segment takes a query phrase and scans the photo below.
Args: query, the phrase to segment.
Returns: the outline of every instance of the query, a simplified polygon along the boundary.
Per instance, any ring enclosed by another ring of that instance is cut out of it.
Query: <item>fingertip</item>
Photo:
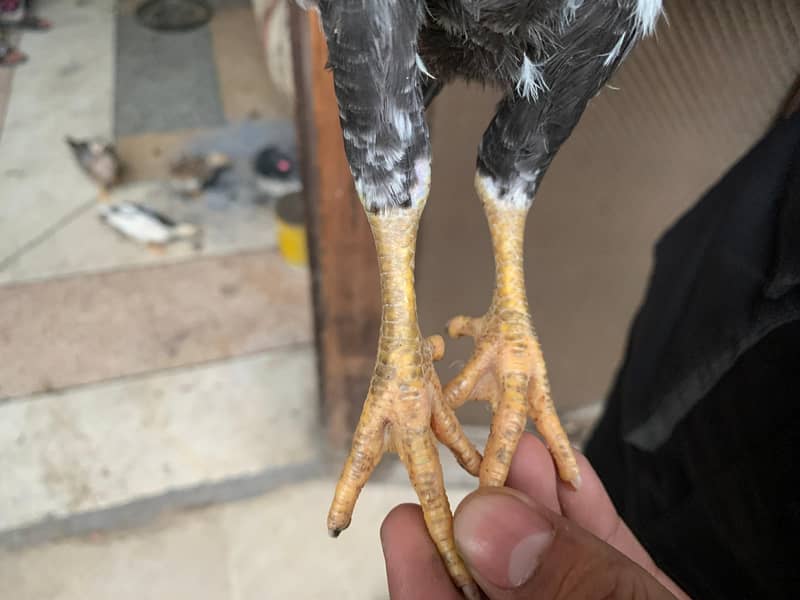
[[[453,584],[437,551],[428,534],[420,507],[415,504],[401,504],[391,510],[381,525],[380,535],[385,561],[388,584],[391,600],[458,600],[461,596]]]
[[[380,528],[380,535],[381,541],[384,546],[399,532],[405,531],[409,528],[413,529],[421,524],[424,529],[424,522],[421,509],[418,505],[411,503],[404,503],[393,508],[384,519]]]

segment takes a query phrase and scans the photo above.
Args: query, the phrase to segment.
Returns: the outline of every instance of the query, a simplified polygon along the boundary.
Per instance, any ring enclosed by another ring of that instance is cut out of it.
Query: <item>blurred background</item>
[[[323,264],[306,254],[306,240],[320,229],[305,226],[300,162],[310,151],[299,143],[295,104],[314,101],[295,89],[288,5],[285,0],[42,0],[27,4],[8,1],[3,6],[1,49],[18,64],[0,66],[0,597],[18,600],[328,598],[386,598],[378,525],[392,505],[415,499],[401,467],[389,457],[361,496],[352,527],[336,542],[327,538],[324,521],[343,447],[331,430],[331,399],[320,396],[318,360],[332,350],[314,339],[324,307],[311,282],[325,281]],[[530,303],[549,366],[554,398],[576,443],[583,441],[600,412],[648,278],[654,241],[769,127],[800,70],[800,5],[794,0],[669,0],[656,37],[642,43],[589,110],[544,180],[529,221],[526,254]],[[434,155],[432,192],[420,231],[417,277],[422,332],[435,333],[453,314],[482,314],[492,297],[493,269],[488,233],[472,184],[475,150],[499,96],[491,91],[455,83],[441,94],[430,111]],[[469,341],[454,341],[438,368],[444,381],[453,376],[470,353]],[[475,486],[443,452],[452,505]],[[467,406],[461,415],[476,441],[484,437],[489,417],[485,406]],[[372,366],[361,360],[354,368],[352,398],[361,397]],[[368,330],[360,353],[374,357],[374,332]],[[304,169],[325,168],[324,152]]]

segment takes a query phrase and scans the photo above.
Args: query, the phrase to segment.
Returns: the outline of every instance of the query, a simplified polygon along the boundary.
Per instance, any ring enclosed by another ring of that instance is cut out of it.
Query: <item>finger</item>
[[[380,532],[391,600],[461,600],[461,597],[449,577],[441,559],[427,532],[420,507],[412,504],[404,504],[393,509],[383,522]]]
[[[614,597],[658,599],[671,598],[669,592],[643,569],[611,547],[569,521],[512,489],[482,489],[466,498],[457,511],[455,525],[457,543],[475,578],[491,600],[518,600],[534,598],[560,599],[564,598],[601,599]]]
[[[576,459],[582,478],[582,484],[578,491],[560,481],[557,486],[558,501],[563,515],[577,524],[593,535],[607,543],[638,564],[656,578],[675,595],[680,598],[686,598],[685,594],[659,569],[648,553],[618,514],[600,479],[585,456],[575,450]]]
[[[557,488],[557,479],[552,457],[544,444],[532,434],[526,432],[522,435],[513,458],[506,485],[521,492],[555,512],[561,513]]]

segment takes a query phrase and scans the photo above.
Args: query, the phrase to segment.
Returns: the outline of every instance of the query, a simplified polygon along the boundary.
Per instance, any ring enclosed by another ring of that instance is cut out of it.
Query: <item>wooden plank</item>
[[[296,119],[299,133],[301,162],[307,208],[316,333],[323,414],[330,442],[335,447],[347,446],[358,418],[369,383],[375,358],[381,311],[377,263],[372,236],[362,207],[357,198],[345,155],[331,73],[326,68],[327,46],[315,11],[304,12],[293,6],[290,18],[294,63],[297,105]]]

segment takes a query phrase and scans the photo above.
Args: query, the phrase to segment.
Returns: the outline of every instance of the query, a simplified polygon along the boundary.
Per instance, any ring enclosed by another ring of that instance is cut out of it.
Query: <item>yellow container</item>
[[[278,248],[286,263],[297,266],[308,266],[308,245],[304,214],[303,197],[299,194],[292,194],[279,199],[276,205]]]

